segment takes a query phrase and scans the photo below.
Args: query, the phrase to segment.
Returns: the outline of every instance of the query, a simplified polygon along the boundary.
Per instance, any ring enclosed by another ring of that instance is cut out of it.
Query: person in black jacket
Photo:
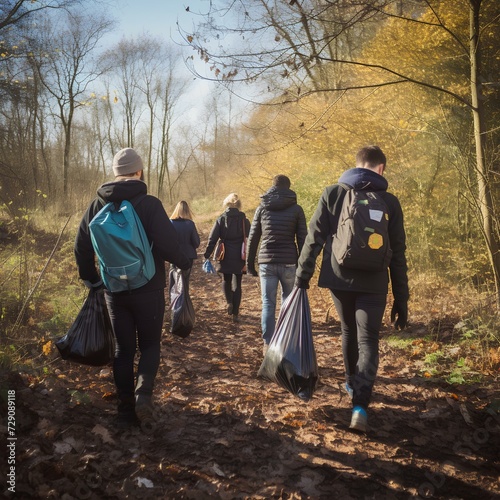
[[[213,252],[218,241],[223,241],[225,248],[225,257],[216,264],[216,271],[222,274],[222,287],[227,306],[227,312],[234,322],[239,322],[239,312],[242,295],[242,276],[245,271],[245,261],[242,257],[242,245],[249,233],[250,223],[241,209],[241,201],[236,193],[230,193],[223,202],[224,212],[218,217],[209,235],[207,246],[204,255],[204,259],[209,259]]]
[[[165,292],[166,280],[165,261],[169,261],[182,269],[188,269],[191,265],[191,260],[186,257],[179,246],[176,231],[169,219],[160,200],[153,196],[147,194],[147,186],[142,180],[143,165],[140,156],[131,147],[120,150],[114,157],[113,162],[114,181],[102,185],[97,192],[98,197],[91,202],[81,221],[76,237],[74,251],[80,278],[90,287],[98,289],[104,286],[96,268],[95,255],[89,231],[89,223],[105,203],[127,200],[131,201],[141,195],[146,195],[135,207],[152,247],[156,271],[153,277],[142,287],[122,292],[114,293],[104,290],[107,305],[116,341],[116,350],[113,365],[113,374],[117,392],[118,404],[117,425],[121,428],[149,419],[152,414],[152,398],[153,388],[160,360],[160,343],[165,307]],[[134,360],[137,342],[140,350],[140,356],[137,372],[137,379],[134,378]]]
[[[193,219],[193,215],[187,202],[182,199],[176,206],[170,217],[172,223],[177,233],[180,246],[182,251],[191,261],[192,264],[197,257],[197,249],[200,245],[200,237]],[[186,279],[186,288],[189,289],[189,278],[192,267],[182,272]]]
[[[378,342],[380,329],[387,300],[389,273],[394,301],[390,317],[397,329],[407,326],[409,293],[405,252],[406,240],[402,211],[398,198],[387,191],[388,184],[383,175],[386,165],[386,158],[379,146],[366,146],[356,154],[356,168],[345,171],[338,181],[359,190],[376,191],[383,199],[388,207],[389,217],[388,231],[392,256],[388,271],[369,271],[345,268],[339,265],[332,252],[332,235],[336,232],[341,208],[346,190],[340,183],[330,186],[324,190],[310,223],[307,237],[298,262],[296,286],[306,289],[314,272],[317,255],[323,250],[322,264],[318,283],[320,287],[329,288],[341,322],[343,355],[346,375],[346,390],[352,399],[353,407],[350,428],[365,433],[367,429],[367,409],[370,402],[379,362]]]
[[[250,230],[248,241],[247,270],[249,274],[255,276],[260,275],[262,303],[261,326],[265,352],[275,330],[278,283],[281,287],[281,305],[293,289],[298,257],[304,243],[307,232],[306,221],[304,211],[297,203],[296,193],[290,189],[291,183],[289,178],[284,175],[278,175],[274,177],[272,187],[261,196],[261,202],[255,213]],[[255,268],[256,258],[258,262],[259,272]],[[260,247],[257,258],[257,252],[260,241]]]

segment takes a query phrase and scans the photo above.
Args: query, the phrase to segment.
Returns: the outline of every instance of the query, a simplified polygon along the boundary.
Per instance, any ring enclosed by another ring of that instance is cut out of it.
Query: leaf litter
[[[167,310],[162,346],[162,360],[155,387],[155,412],[153,420],[141,428],[118,431],[112,426],[116,403],[111,367],[89,367],[57,360],[51,365],[56,368],[41,379],[23,374],[5,374],[5,387],[16,390],[17,439],[16,444],[16,490],[20,497],[75,499],[185,498],[190,499],[330,499],[485,498],[500,497],[500,414],[497,410],[486,411],[487,404],[500,398],[499,382],[491,381],[488,385],[452,386],[423,377],[411,358],[403,358],[383,340],[394,333],[387,324],[381,332],[381,362],[369,416],[370,429],[366,435],[349,432],[350,402],[342,390],[343,372],[339,324],[329,302],[314,287],[309,291],[320,379],[314,396],[307,404],[272,383],[256,378],[262,359],[262,341],[260,335],[260,279],[244,275],[240,323],[233,323],[225,311],[219,276],[202,273],[200,259],[193,267],[190,289],[196,312],[196,325],[190,336],[183,340],[168,333],[170,317]]]

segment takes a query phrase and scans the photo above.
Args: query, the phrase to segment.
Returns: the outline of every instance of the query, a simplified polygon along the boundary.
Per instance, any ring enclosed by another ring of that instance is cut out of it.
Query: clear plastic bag
[[[63,359],[86,365],[97,366],[107,365],[114,358],[115,341],[103,291],[95,291],[91,289],[77,317],[66,335],[57,340],[55,344]]]
[[[172,266],[169,275],[169,287],[171,310],[171,323],[170,332],[173,334],[182,338],[186,338],[191,332],[195,323],[195,311],[188,291],[186,285],[186,278],[180,269]]]
[[[313,395],[318,381],[318,366],[313,342],[309,302],[306,289],[294,287],[292,291],[282,305],[274,333],[258,373],[258,376],[276,383],[304,401],[309,401]]]

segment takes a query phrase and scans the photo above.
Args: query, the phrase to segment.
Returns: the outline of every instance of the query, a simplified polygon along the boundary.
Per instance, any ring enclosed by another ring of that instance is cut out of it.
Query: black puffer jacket
[[[211,256],[219,239],[223,241],[225,246],[225,258],[220,262],[216,263],[216,271],[226,274],[243,274],[244,271],[245,261],[241,259],[241,251],[244,235],[248,236],[250,224],[244,213],[236,208],[227,208],[223,214],[217,219],[210,233],[204,256],[207,259]]]
[[[156,267],[156,272],[152,279],[144,286],[133,290],[119,293],[139,293],[165,288],[166,282],[165,261],[171,262],[182,269],[188,269],[192,263],[182,252],[178,242],[176,231],[166,213],[161,201],[154,196],[148,195],[134,207],[143,225],[149,240],[153,245],[152,250]],[[89,229],[89,223],[103,206],[103,202],[120,202],[124,200],[131,200],[141,194],[147,194],[147,187],[145,183],[139,180],[127,180],[107,183],[101,186],[97,191],[98,197],[90,204],[81,221],[75,241],[74,251],[80,278],[91,283],[97,283],[100,279],[96,266],[95,253],[91,241]]]
[[[247,261],[249,273],[255,269],[255,262],[260,241],[260,248],[257,260],[259,264],[271,263],[278,264],[296,264],[307,234],[307,226],[304,211],[298,204],[295,192],[289,189],[280,189],[273,187],[261,196],[261,203],[255,212],[249,236]]]
[[[297,277],[308,281],[312,276],[315,269],[315,261],[322,249],[324,251],[318,285],[328,289],[371,293],[388,294],[389,273],[385,271],[372,272],[350,269],[340,266],[332,254],[331,248],[332,242],[332,235],[336,232],[339,216],[346,190],[338,184],[326,187],[319,201],[318,206],[310,222],[307,238],[298,261]],[[340,177],[339,182],[349,185],[357,189],[363,189],[375,191],[383,198],[388,207],[389,213],[389,231],[390,245],[393,252],[389,268],[392,291],[396,300],[407,301],[409,297],[406,256],[405,258],[406,242],[402,210],[398,199],[392,194],[387,192],[388,183],[384,177],[366,168],[354,168],[347,171]]]

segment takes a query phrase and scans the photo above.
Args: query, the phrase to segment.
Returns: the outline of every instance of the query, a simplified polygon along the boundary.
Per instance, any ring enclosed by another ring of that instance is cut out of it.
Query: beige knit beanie
[[[135,173],[143,169],[143,164],[141,158],[135,150],[131,148],[124,148],[117,153],[114,157],[112,166],[113,168],[114,175],[118,176]]]

